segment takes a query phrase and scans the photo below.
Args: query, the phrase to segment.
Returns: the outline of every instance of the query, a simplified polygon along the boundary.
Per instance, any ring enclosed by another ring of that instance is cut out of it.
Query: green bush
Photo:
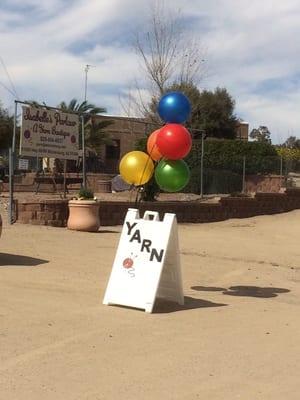
[[[236,140],[206,140],[204,143],[204,169],[222,170],[234,172],[241,175],[243,171],[243,160],[246,156],[246,174],[254,174],[279,173],[280,169],[280,158],[277,153],[275,147],[268,143],[252,142],[247,142]],[[192,170],[193,169],[200,164],[201,154],[201,141],[195,139],[190,153],[186,160]]]
[[[140,200],[143,201],[155,201],[159,195],[160,191],[160,189],[155,180],[154,175],[153,175],[149,182],[148,182],[142,186],[140,193]],[[148,137],[145,136],[137,141],[135,144],[135,150],[137,150],[142,151],[147,153],[147,143]],[[153,163],[156,164],[156,162]]]

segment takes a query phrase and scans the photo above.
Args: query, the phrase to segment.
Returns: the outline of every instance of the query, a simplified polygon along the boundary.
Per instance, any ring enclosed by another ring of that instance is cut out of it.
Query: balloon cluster
[[[180,92],[172,92],[163,96],[160,100],[157,110],[161,118],[166,124],[161,128],[152,132],[147,141],[147,150],[148,154],[140,151],[133,151],[126,154],[122,159],[120,163],[120,173],[123,179],[128,183],[138,186],[147,183],[151,178],[154,172],[156,182],[162,190],[169,192],[175,192],[179,191],[185,187],[189,180],[190,174],[189,168],[183,159],[190,152],[192,141],[189,131],[182,125],[188,118],[191,110],[191,106],[187,97]],[[154,162],[158,162],[155,169]]]

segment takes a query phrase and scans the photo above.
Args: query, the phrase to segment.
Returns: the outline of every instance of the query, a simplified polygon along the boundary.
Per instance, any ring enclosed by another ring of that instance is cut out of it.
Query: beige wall
[[[97,120],[101,121],[105,121],[110,120],[114,123],[105,129],[109,135],[111,139],[120,140],[120,158],[128,152],[133,150],[135,146],[136,141],[141,138],[155,130],[160,127],[156,125],[148,122],[141,118],[135,118],[108,116],[97,116]],[[240,122],[237,126],[237,139],[244,140],[248,141],[248,136],[249,124],[245,122]],[[105,154],[106,154],[104,145],[101,154],[102,158],[105,163],[109,165],[109,160],[106,160]]]
[[[158,128],[158,127],[142,119],[136,118],[100,116],[96,119],[100,121],[105,121],[110,120],[114,122],[104,130],[109,134],[111,139],[120,141],[120,158],[128,152],[133,150],[137,141],[145,136],[145,134],[151,133],[153,131]],[[106,158],[106,146],[103,146],[101,153],[102,158],[105,163],[109,165],[109,161]]]

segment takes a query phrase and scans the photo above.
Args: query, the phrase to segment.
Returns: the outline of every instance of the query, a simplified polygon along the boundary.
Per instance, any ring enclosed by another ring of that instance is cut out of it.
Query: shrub
[[[243,158],[246,157],[246,174],[273,173],[279,173],[280,169],[280,158],[277,153],[275,147],[268,143],[248,142],[233,140],[206,140],[204,146],[204,167],[215,170],[224,170],[234,172],[240,174],[243,172]],[[201,141],[197,140],[194,140],[191,153],[186,160],[192,169],[200,164],[201,154]]]
[[[79,191],[77,196],[79,200],[90,200],[94,199],[94,193],[90,190],[86,188],[82,187]]]
[[[152,177],[149,182],[148,182],[144,185],[143,186],[140,191],[140,200],[143,201],[155,201],[159,195],[160,191],[160,189],[156,182],[156,181],[153,175]],[[142,151],[147,153],[147,143],[148,137],[145,136],[137,141],[135,144],[135,150],[137,150]],[[155,161],[154,164],[156,164]]]

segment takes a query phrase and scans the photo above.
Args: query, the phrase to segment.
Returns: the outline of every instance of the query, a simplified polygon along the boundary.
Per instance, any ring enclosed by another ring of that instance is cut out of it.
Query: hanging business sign
[[[22,121],[20,147],[20,154],[24,156],[33,156],[64,159],[77,159],[79,154],[79,116],[76,114],[67,113],[56,110],[52,110],[26,106],[22,106]]]
[[[161,222],[157,212],[146,211],[143,218],[140,218],[138,210],[134,209],[129,209],[126,216],[113,266],[103,302],[107,305],[120,305],[143,309],[151,314],[156,298],[162,298],[182,304],[184,303],[180,262],[176,216],[167,212]]]

